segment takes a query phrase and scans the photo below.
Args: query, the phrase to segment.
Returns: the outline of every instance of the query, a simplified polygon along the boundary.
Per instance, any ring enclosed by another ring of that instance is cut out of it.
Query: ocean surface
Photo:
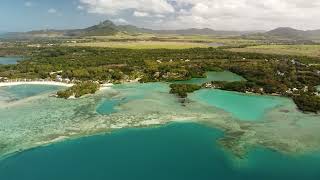
[[[316,180],[320,179],[320,156],[314,155],[308,155],[300,157],[291,157],[260,148],[252,150],[245,159],[238,159],[225,151],[218,145],[216,140],[224,134],[221,131],[194,123],[175,123],[158,128],[132,129],[121,130],[111,134],[101,135],[73,140],[47,146],[26,151],[4,160],[0,161],[0,180],[58,180],[69,180],[73,179],[80,180],[99,180],[103,179],[122,180],[134,179],[145,180],[161,180],[165,179],[170,180],[210,180],[214,179],[233,180],[281,180],[285,179],[296,180]]]
[[[4,65],[17,64],[17,62],[23,59],[22,57],[0,57],[0,65]]]

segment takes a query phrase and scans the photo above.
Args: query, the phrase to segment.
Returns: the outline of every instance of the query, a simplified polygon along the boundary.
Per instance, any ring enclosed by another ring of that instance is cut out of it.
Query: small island
[[[72,97],[77,98],[81,97],[87,94],[93,94],[97,92],[95,91],[98,91],[100,87],[100,84],[96,82],[88,81],[84,81],[86,82],[81,82],[65,90],[59,91],[57,93],[57,97],[59,98],[63,98],[67,99]]]
[[[320,98],[319,96],[309,95],[305,93],[299,96],[294,96],[293,99],[295,103],[298,107],[301,110],[305,112],[309,112],[318,113],[320,112]]]
[[[171,94],[175,94],[181,98],[186,98],[188,95],[188,93],[191,93],[200,89],[201,89],[201,86],[192,84],[171,84],[170,87],[171,88],[170,92]]]

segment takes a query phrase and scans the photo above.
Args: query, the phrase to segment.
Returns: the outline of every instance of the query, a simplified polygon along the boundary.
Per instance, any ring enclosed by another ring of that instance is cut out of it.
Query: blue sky
[[[320,29],[319,19],[315,17],[320,17],[320,0],[0,0],[0,32],[7,31],[25,31],[39,29],[60,29],[81,28],[93,25],[104,20],[109,19],[119,24],[130,24],[142,27],[157,29],[210,28],[220,30],[267,30],[279,27],[291,27],[299,29]]]
[[[100,21],[108,18],[108,16],[103,14],[91,13],[81,10],[78,7],[79,4],[77,0],[35,0],[31,1],[19,0],[0,0],[0,23],[1,21],[0,31],[12,32],[13,31],[25,31],[37,29],[57,28],[57,29],[85,27],[96,23]]]

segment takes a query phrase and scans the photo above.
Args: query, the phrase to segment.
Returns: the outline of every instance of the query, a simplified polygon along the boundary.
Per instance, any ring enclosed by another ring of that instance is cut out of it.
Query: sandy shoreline
[[[99,90],[104,90],[109,89],[115,84],[109,83],[104,83],[106,84],[101,84]]]
[[[47,85],[58,86],[71,87],[75,84],[70,84],[61,82],[47,81],[28,81],[30,82],[26,81],[27,82],[20,81],[22,82],[0,82],[0,87],[14,86],[19,85]]]

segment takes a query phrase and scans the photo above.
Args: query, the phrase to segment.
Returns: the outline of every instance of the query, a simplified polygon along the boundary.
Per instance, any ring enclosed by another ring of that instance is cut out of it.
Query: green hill
[[[272,40],[279,40],[298,41],[313,41],[320,40],[320,30],[306,30],[308,31],[293,29],[295,28],[285,27],[281,27],[264,33],[251,34],[245,37],[249,38]]]

